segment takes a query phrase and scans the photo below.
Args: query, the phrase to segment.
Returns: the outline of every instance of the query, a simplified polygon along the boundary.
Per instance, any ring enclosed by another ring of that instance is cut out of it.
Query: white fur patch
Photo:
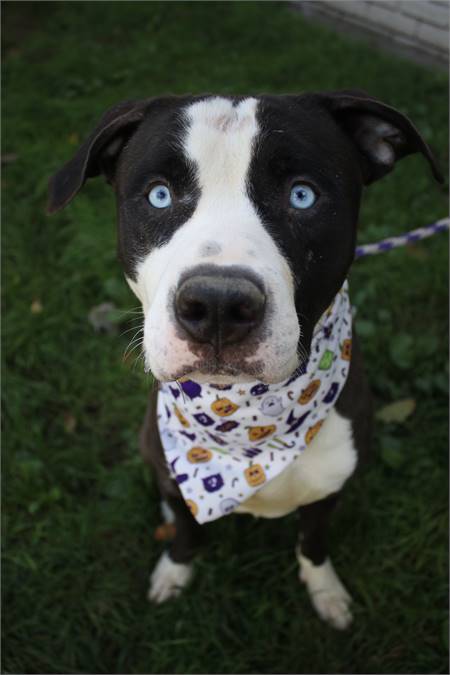
[[[249,513],[255,516],[270,518],[281,517],[301,506],[312,503],[340,490],[355,469],[357,461],[357,453],[354,446],[351,422],[332,409],[328,415],[320,431],[301,455],[280,474],[248,500],[234,510],[238,513]]]
[[[264,281],[271,309],[263,325],[265,338],[247,362],[249,366],[258,362],[264,363],[264,370],[257,379],[269,382],[278,382],[289,376],[298,365],[297,348],[300,331],[294,303],[294,281],[288,263],[263,225],[248,195],[246,182],[258,129],[256,114],[258,101],[252,98],[244,99],[235,106],[228,99],[212,98],[194,103],[186,109],[187,130],[183,145],[184,153],[197,169],[201,195],[194,213],[175,233],[167,244],[154,250],[137,266],[137,282],[128,282],[142,302],[145,316],[144,331],[144,348],[147,365],[159,380],[170,380],[179,376],[180,370],[194,364],[198,357],[192,353],[187,342],[179,337],[175,320],[168,307],[171,292],[176,288],[181,274],[188,269],[205,263],[223,266],[239,265],[250,269]],[[207,375],[193,371],[188,375],[196,381],[208,381]],[[234,376],[228,380],[239,381],[239,377]],[[211,251],[205,259],[205,250]]]
[[[150,588],[148,594],[148,599],[152,602],[159,604],[164,602],[179,595],[184,587],[188,584],[192,576],[192,565],[176,563],[171,560],[167,552],[164,552],[160,558],[150,577]]]
[[[297,556],[300,567],[300,579],[306,586],[312,603],[320,618],[336,629],[343,630],[349,626],[353,618],[349,608],[352,600],[349,594],[338,577],[330,560],[327,558],[322,565],[315,565],[297,550]]]

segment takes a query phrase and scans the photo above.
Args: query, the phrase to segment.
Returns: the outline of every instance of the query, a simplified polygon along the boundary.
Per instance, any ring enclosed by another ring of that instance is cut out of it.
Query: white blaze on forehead
[[[253,98],[246,99],[234,106],[231,101],[219,98],[196,102],[187,111],[190,127],[185,143],[185,151],[188,157],[197,164],[198,178],[202,193],[208,199],[216,195],[223,199],[224,195],[233,192],[244,193],[246,180],[250,164],[253,142],[258,132],[256,116],[257,100]]]
[[[238,265],[250,269],[262,279],[267,291],[271,309],[264,323],[265,337],[250,360],[266,363],[267,377],[274,381],[289,375],[298,364],[296,350],[299,333],[299,327],[294,304],[294,287],[292,274],[287,261],[264,226],[247,192],[247,182],[255,144],[259,131],[256,113],[258,102],[255,98],[244,99],[234,106],[231,100],[210,97],[192,104],[185,109],[186,127],[185,136],[181,141],[181,150],[194,166],[200,189],[200,197],[192,216],[180,225],[166,244],[153,250],[137,267],[137,282],[130,284],[143,303],[145,317],[144,346],[148,365],[159,379],[174,379],[169,376],[197,360],[190,350],[188,343],[179,336],[170,301],[182,273],[204,263],[222,266]]]

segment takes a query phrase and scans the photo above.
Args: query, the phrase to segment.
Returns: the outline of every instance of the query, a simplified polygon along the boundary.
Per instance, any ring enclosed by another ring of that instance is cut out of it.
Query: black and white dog
[[[396,161],[408,154],[422,152],[437,179],[441,179],[429,148],[411,122],[400,112],[358,90],[277,96],[231,97],[206,96],[167,97],[121,103],[108,111],[75,156],[50,180],[49,213],[66,206],[89,178],[103,173],[114,188],[117,197],[119,254],[127,281],[142,303],[144,314],[143,348],[147,367],[161,384],[184,378],[221,390],[255,381],[267,385],[292,381],[292,374],[307,369],[315,328],[343,285],[354,257],[357,221],[362,188],[392,170]],[[327,556],[325,529],[339,493],[369,447],[371,424],[370,396],[355,335],[347,379],[317,434],[300,455],[269,482],[254,481],[259,488],[233,510],[269,518],[300,510],[300,534],[297,552],[301,575],[319,615],[338,629],[351,623],[350,598]],[[160,603],[178,594],[191,578],[192,560],[204,533],[170,468],[161,441],[156,418],[156,395],[152,395],[141,437],[142,454],[155,467],[166,517],[175,521],[175,537],[168,552],[163,554],[151,577],[150,599]],[[209,448],[192,448],[198,452],[191,462],[209,460]],[[214,412],[225,417],[234,411],[230,401]],[[179,422],[189,427],[179,398]],[[220,444],[220,432],[210,437]]]

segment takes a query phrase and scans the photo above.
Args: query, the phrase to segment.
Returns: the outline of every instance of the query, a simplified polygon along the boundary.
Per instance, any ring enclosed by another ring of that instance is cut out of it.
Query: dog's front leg
[[[349,608],[351,598],[336,573],[327,552],[326,537],[329,518],[335,506],[338,496],[334,494],[326,498],[314,503],[299,508],[300,524],[299,542],[296,551],[297,557],[300,567],[300,580],[305,583],[312,603],[319,616],[335,628],[341,630],[347,628],[353,619]]]
[[[190,512],[183,499],[168,497],[162,502],[162,509],[165,521],[174,525],[175,535],[168,549],[161,556],[150,577],[150,587],[147,598],[152,602],[161,603],[178,595],[191,579],[193,571],[193,560],[203,541],[203,527],[199,525]]]
[[[157,400],[157,391],[155,387],[150,393],[149,402],[140,435],[140,450],[144,460],[150,465],[155,473],[160,493],[163,499],[162,504],[162,512],[166,523],[171,523],[175,532],[174,538],[169,547],[161,556],[150,576],[150,588],[147,597],[153,602],[160,603],[177,596],[180,592],[189,582],[192,576],[192,561],[203,539],[203,527],[196,522],[182,496],[177,483],[171,478],[158,432],[156,408]]]

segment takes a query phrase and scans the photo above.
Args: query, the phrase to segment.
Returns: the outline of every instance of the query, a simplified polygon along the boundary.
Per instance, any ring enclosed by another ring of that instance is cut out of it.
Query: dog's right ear
[[[106,111],[95,129],[78,150],[74,157],[65,164],[49,181],[49,197],[46,211],[51,214],[66,206],[72,200],[82,187],[87,179],[102,173],[106,176],[107,180],[111,180],[117,159],[124,144],[142,120],[151,100],[147,99],[142,101],[124,101]]]

